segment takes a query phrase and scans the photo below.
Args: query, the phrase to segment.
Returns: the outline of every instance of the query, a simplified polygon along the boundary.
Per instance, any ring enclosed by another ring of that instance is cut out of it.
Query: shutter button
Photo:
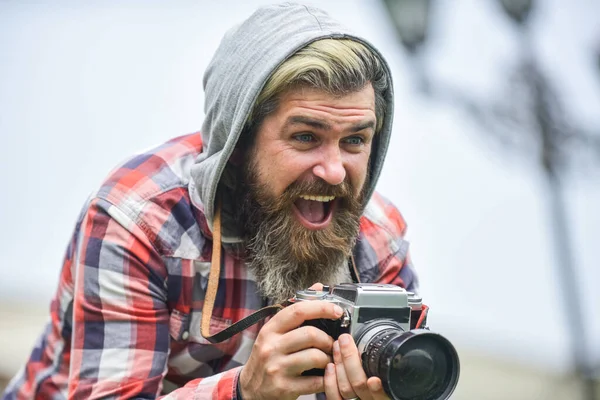
[[[182,335],[182,339],[185,340],[187,340],[189,336],[189,332],[188,331],[184,331]]]

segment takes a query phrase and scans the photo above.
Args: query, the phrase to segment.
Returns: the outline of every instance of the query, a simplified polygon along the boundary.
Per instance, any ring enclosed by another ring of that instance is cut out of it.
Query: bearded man
[[[374,190],[384,159],[392,127],[393,95],[390,71],[383,57],[371,44],[342,27],[321,10],[296,4],[282,4],[262,8],[225,35],[204,76],[206,117],[201,133],[178,137],[151,151],[135,156],[114,171],[87,202],[78,221],[64,261],[60,283],[51,307],[51,319],[23,369],[10,383],[3,399],[60,398],[79,399],[124,398],[287,399],[313,394],[331,399],[387,399],[379,378],[366,378],[353,338],[345,334],[335,341],[323,331],[301,323],[316,318],[340,318],[341,308],[322,301],[299,302],[215,345],[202,334],[200,321],[204,318],[210,333],[218,332],[265,306],[279,302],[318,282],[331,285],[350,281],[392,283],[416,292],[417,282],[404,239],[405,224],[398,210]],[[304,376],[302,372],[315,368],[325,369],[325,376]]]

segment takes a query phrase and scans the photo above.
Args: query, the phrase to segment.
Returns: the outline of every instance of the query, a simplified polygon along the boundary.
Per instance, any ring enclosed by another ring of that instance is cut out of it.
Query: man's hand
[[[338,400],[358,398],[362,400],[389,400],[389,398],[383,389],[382,384],[380,379],[376,377],[367,378],[362,366],[362,363],[356,346],[352,337],[347,334],[342,334],[333,346],[333,356],[335,364],[331,363],[327,365],[324,378],[325,392],[328,400]]]
[[[332,360],[331,356],[333,340],[329,335],[317,328],[310,326],[299,327],[304,321],[321,318],[334,319],[341,317],[343,311],[340,307],[326,301],[307,301],[294,304],[277,313],[259,332],[248,361],[240,373],[240,390],[244,400],[265,399],[296,399],[299,395],[324,392],[324,377],[312,376],[300,376],[303,371],[315,368],[325,368]]]

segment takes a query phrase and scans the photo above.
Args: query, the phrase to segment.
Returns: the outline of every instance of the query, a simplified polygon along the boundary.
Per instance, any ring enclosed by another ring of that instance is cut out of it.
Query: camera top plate
[[[325,298],[330,293],[327,291],[319,291],[311,289],[304,289],[306,290],[301,290],[296,292],[296,299],[301,300],[321,300]]]

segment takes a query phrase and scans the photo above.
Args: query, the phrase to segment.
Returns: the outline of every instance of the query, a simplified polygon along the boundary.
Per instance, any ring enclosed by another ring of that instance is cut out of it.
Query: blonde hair
[[[375,94],[375,101],[377,124],[376,129],[377,133],[381,129],[386,112],[385,93],[389,86],[386,72],[381,60],[365,44],[349,39],[322,39],[311,43],[297,52],[281,64],[274,72],[268,80],[258,96],[246,126],[252,131],[258,127],[266,115],[274,111],[277,107],[279,95],[289,89],[296,87],[309,87],[319,89],[334,95],[343,95],[359,91],[369,83],[373,86]]]

